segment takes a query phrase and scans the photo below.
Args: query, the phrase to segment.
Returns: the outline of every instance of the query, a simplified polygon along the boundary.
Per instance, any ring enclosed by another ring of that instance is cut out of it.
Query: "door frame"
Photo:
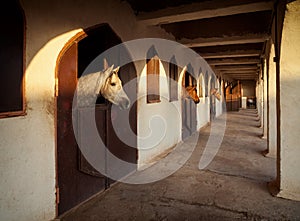
[[[58,135],[59,137],[58,130],[58,110],[59,80],[59,71],[61,61],[66,52],[67,52],[74,43],[77,43],[87,37],[89,31],[92,31],[104,25],[108,25],[110,27],[108,23],[104,23],[102,24],[97,24],[79,32],[69,39],[62,49],[61,50],[57,57],[56,61],[55,74],[55,97],[54,95],[55,101],[55,115],[54,113],[55,120],[54,124],[55,130],[55,188],[56,200],[55,205],[56,209],[56,217],[57,217],[62,214],[59,214],[59,182],[58,177],[59,179],[58,156]],[[137,109],[135,112],[135,122],[137,128]],[[90,197],[77,204],[79,205],[83,203],[88,200],[89,200]],[[91,196],[92,197],[95,195]]]
[[[59,82],[59,71],[60,63],[62,59],[65,54],[73,44],[77,41],[79,41],[87,36],[87,35],[84,30],[75,35],[70,39],[69,39],[60,52],[56,60],[55,73],[55,97],[54,95],[55,101],[54,100],[55,106],[54,117],[55,137],[55,193],[56,197],[55,206],[56,213],[55,216],[58,217],[59,213],[58,208],[59,200],[58,171],[58,116],[57,112],[58,108],[58,95],[59,91],[58,86]]]

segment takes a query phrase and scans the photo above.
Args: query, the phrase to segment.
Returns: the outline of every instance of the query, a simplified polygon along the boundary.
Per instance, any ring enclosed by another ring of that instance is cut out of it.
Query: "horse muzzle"
[[[122,98],[119,103],[120,110],[121,109],[123,109],[124,110],[129,108],[130,106],[130,100],[127,98]]]

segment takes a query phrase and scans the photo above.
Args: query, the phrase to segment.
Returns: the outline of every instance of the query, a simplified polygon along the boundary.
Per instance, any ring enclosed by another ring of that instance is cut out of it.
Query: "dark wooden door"
[[[86,66],[98,55],[105,50],[121,42],[121,41],[108,26],[99,26],[95,32],[87,32],[87,36],[80,41],[76,40],[65,52],[59,62],[57,75],[58,79],[57,116],[57,181],[59,192],[58,215],[62,214],[95,194],[108,188],[113,181],[105,176],[91,166],[78,147],[74,133],[79,137],[89,140],[84,131],[89,129],[89,125],[84,124],[85,118],[92,114],[95,118],[98,133],[107,148],[96,159],[110,167],[112,163],[108,161],[107,152],[108,150],[120,159],[136,164],[137,160],[136,137],[131,134],[133,142],[132,147],[121,141],[116,134],[112,125],[113,120],[117,120],[122,116],[115,116],[112,120],[111,115],[111,104],[106,100],[100,97],[97,100],[95,109],[86,107],[77,110],[77,125],[73,125],[77,128],[77,132],[73,130],[72,119],[72,103],[78,80]],[[136,77],[136,72],[132,62],[120,68],[119,75],[124,84]],[[131,106],[129,117],[131,130],[136,134],[137,128],[136,103]],[[133,86],[126,91],[130,96],[131,100],[136,100],[136,87]],[[124,53],[118,56],[130,56]],[[120,130],[128,131],[127,127]]]
[[[80,172],[79,167],[80,163],[79,162],[79,150],[75,139],[72,122],[72,102],[77,82],[77,43],[73,43],[65,53],[60,62],[58,71],[59,87],[58,89],[59,93],[57,99],[57,174],[59,194],[58,214],[61,214],[100,191],[104,189],[107,181],[105,176],[91,176],[85,173]]]
[[[197,120],[196,113],[196,105],[192,99],[187,98],[183,98],[182,101],[182,140],[184,140],[190,136],[190,135],[196,131]],[[183,89],[187,87],[188,86],[193,86],[195,83],[195,79],[187,72],[186,72],[183,77],[183,80],[182,85]]]
[[[212,92],[209,92],[210,102],[210,121],[214,120],[216,115],[216,100],[215,96],[210,93]],[[213,74],[212,75],[212,76],[210,84],[210,89],[212,89],[210,90],[215,89],[215,78]]]

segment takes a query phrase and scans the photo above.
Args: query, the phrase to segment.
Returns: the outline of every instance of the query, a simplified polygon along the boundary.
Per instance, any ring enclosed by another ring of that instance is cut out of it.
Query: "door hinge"
[[[55,190],[56,200],[56,204],[59,204],[60,198],[59,191],[59,187],[57,187],[55,188],[56,192]]]
[[[55,78],[55,97],[58,97],[58,78]]]

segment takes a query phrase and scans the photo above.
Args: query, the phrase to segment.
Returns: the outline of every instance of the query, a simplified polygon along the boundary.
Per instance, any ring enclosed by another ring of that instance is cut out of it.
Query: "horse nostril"
[[[125,104],[126,109],[128,109],[130,105],[130,101],[128,99],[127,101],[126,99]]]
[[[130,101],[127,99],[123,99],[121,103],[120,104],[120,108],[123,109],[128,109],[130,106]]]

